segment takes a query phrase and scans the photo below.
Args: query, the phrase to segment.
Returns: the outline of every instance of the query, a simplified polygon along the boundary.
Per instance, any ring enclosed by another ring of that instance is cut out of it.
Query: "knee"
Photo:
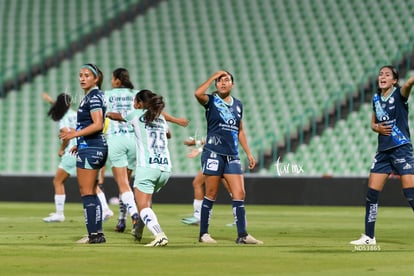
[[[245,188],[244,190],[244,185],[235,183],[238,185],[233,185],[229,186],[230,188],[231,193],[233,201],[234,200],[244,200],[246,195]]]
[[[217,196],[218,190],[219,189],[206,189],[205,196],[210,199],[213,200],[215,200]]]
[[[54,179],[53,182],[54,187],[60,187],[64,185],[64,183],[63,182],[56,179]]]
[[[202,186],[203,182],[200,183],[199,181],[193,181],[192,184],[193,188],[196,189]]]
[[[232,192],[232,199],[235,200],[244,200],[245,198],[245,191],[243,190],[239,190],[241,191]]]
[[[91,186],[93,187],[83,185],[79,185],[79,189],[81,196],[90,195],[95,195],[97,194],[96,190],[96,186]]]

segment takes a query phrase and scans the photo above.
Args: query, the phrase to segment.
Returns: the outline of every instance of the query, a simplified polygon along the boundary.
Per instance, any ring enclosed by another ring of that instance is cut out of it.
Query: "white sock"
[[[54,198],[56,211],[57,214],[62,215],[64,214],[64,210],[65,198],[66,198],[65,194],[61,195],[55,194]]]
[[[126,191],[128,192],[124,192],[121,196],[122,202],[125,204],[127,212],[131,215],[129,216],[131,216],[137,213],[139,213],[138,212],[135,201],[134,196],[132,191]]]
[[[200,220],[201,214],[201,208],[203,200],[200,200],[194,199],[193,204],[194,212],[193,216],[199,220]]]
[[[108,210],[109,208],[106,198],[105,194],[103,192],[99,192],[98,194],[97,192],[97,195],[101,203],[102,208],[103,212],[104,210]]]
[[[152,233],[155,236],[163,232],[160,225],[159,224],[157,218],[155,214],[151,208],[144,208],[140,213],[141,218],[147,227]]]

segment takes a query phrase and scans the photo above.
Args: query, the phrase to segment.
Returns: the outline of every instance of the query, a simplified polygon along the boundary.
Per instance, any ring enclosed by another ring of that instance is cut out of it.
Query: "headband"
[[[98,77],[98,71],[96,67],[96,66],[89,64],[85,64],[83,65],[82,65],[81,69],[84,68],[91,70],[92,72],[95,76],[96,77]]]

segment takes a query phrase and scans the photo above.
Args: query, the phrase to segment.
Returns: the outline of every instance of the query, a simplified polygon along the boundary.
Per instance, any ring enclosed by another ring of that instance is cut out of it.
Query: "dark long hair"
[[[49,116],[50,116],[53,121],[57,121],[61,120],[66,113],[70,107],[71,103],[71,96],[67,94],[63,93],[59,94],[56,100],[50,108],[47,114]]]
[[[136,94],[135,101],[144,103],[143,104],[145,110],[146,108],[146,111],[144,115],[144,120],[146,124],[149,124],[159,117],[161,113],[165,106],[165,104],[162,96],[156,94],[149,90],[143,89],[145,90],[141,90]]]
[[[113,71],[113,77],[120,80],[122,87],[133,89],[134,87],[130,79],[130,76],[128,70],[124,68],[118,68]]]
[[[103,72],[101,71],[99,67],[96,66],[98,70],[98,79],[99,77],[97,84],[97,85],[100,90],[102,89],[102,85],[104,78]]]

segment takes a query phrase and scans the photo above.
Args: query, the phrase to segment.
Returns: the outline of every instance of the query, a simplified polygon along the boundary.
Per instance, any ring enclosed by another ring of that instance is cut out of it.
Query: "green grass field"
[[[198,227],[181,224],[180,219],[191,214],[192,205],[166,205],[154,204],[154,209],[164,230],[169,238],[169,246],[157,248],[148,248],[136,242],[130,234],[131,224],[128,224],[127,233],[117,233],[112,230],[116,223],[115,217],[104,223],[104,228],[108,243],[92,245],[75,243],[86,231],[84,224],[81,204],[67,204],[65,208],[66,221],[62,223],[44,223],[41,219],[54,209],[53,203],[4,203],[0,204],[0,275],[291,275],[360,275],[365,274],[372,275],[377,272],[399,275],[411,275],[414,270],[414,215],[410,208],[388,207],[380,207],[377,223],[377,247],[355,247],[348,244],[350,240],[358,238],[363,229],[364,207],[265,206],[246,206],[249,232],[257,238],[264,241],[264,245],[235,245],[236,229],[225,225],[232,222],[231,205],[218,205],[214,207],[210,230],[211,235],[217,240],[217,244],[198,244]],[[145,229],[143,243],[151,241],[152,237],[149,231]],[[111,208],[118,213],[117,206]]]

